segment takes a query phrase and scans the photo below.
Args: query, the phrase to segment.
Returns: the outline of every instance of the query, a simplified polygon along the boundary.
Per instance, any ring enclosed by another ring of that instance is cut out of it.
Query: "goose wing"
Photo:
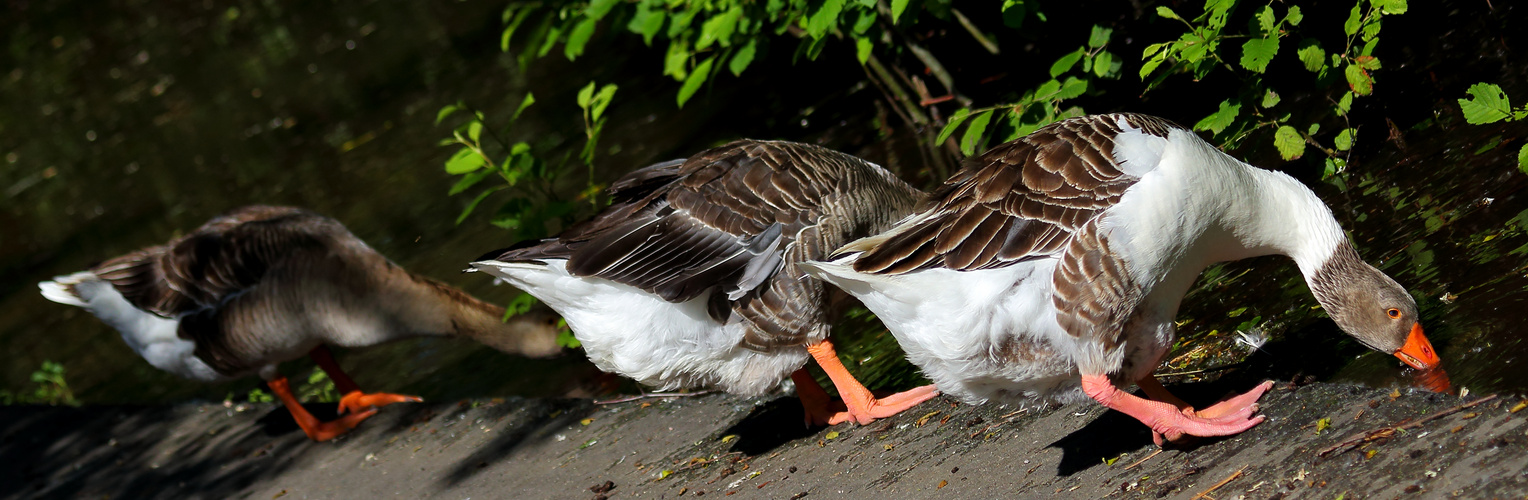
[[[930,205],[886,234],[849,244],[836,253],[863,252],[854,262],[855,271],[880,274],[900,274],[927,268],[971,270],[1003,267],[1029,259],[1056,255],[1085,224],[1119,201],[1123,193],[1158,162],[1165,141],[1146,138],[1165,138],[1177,125],[1159,118],[1134,114],[1109,114],[1070,119],[1041,128],[1035,132],[966,160],[964,168],[930,196]]]

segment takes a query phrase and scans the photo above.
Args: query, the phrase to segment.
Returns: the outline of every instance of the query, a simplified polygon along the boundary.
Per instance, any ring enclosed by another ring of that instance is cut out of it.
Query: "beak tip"
[[[1393,354],[1408,365],[1421,370],[1430,370],[1436,368],[1442,363],[1424,333],[1420,323],[1415,323],[1404,345]]]

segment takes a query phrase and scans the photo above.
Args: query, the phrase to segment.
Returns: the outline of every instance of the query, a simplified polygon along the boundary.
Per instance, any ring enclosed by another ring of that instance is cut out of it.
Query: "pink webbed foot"
[[[1180,408],[1174,404],[1144,399],[1119,390],[1105,375],[1083,375],[1082,384],[1085,393],[1100,403],[1137,419],[1152,429],[1155,440],[1175,441],[1185,436],[1225,436],[1241,433],[1260,423],[1265,419],[1261,416],[1253,416],[1257,409],[1256,404],[1247,404],[1233,410],[1231,405],[1226,405],[1227,414],[1208,417],[1199,415],[1190,408]],[[1251,391],[1260,395],[1265,389]]]

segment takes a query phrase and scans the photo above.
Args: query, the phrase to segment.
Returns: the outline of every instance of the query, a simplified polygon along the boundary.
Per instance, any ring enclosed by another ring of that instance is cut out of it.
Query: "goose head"
[[[1440,366],[1440,360],[1424,333],[1419,317],[1415,301],[1402,286],[1385,274],[1362,260],[1350,245],[1343,243],[1309,280],[1313,294],[1340,328],[1371,349],[1392,354],[1409,366],[1422,370],[1430,370]]]

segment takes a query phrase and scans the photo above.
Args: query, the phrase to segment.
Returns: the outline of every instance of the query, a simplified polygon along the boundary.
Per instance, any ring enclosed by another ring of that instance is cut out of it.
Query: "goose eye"
[[[1393,319],[1398,319],[1401,315],[1401,311],[1395,308],[1391,308],[1387,310],[1388,316]]]

